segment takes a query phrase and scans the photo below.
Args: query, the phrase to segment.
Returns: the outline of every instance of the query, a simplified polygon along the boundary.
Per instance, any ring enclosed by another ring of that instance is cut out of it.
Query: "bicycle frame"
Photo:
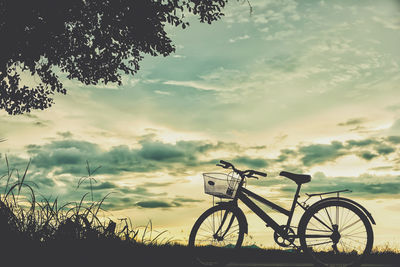
[[[266,199],[247,189],[242,187],[243,183],[243,179],[239,185],[235,196],[232,202],[236,205],[238,199],[242,201],[246,206],[256,214],[265,222],[267,226],[273,228],[281,237],[287,238],[288,236],[287,234],[277,222],[273,219],[250,199],[250,197],[277,211],[282,214],[286,215],[288,217],[287,221],[286,226],[289,227],[292,220],[295,208],[298,203],[303,209],[307,209],[297,201],[301,187],[301,184],[298,185],[292,204],[290,211]],[[291,237],[297,238],[297,235],[291,235]]]
[[[299,238],[298,234],[289,234],[290,226],[296,206],[299,205],[303,210],[307,210],[308,206],[306,206],[305,201],[302,205],[298,200],[302,183],[294,181],[297,183],[297,187],[290,211],[270,201],[243,187],[246,177],[258,178],[252,175],[254,174],[263,176],[267,175],[253,170],[241,171],[236,169],[232,164],[221,160],[219,166],[226,168],[231,167],[233,171],[237,173],[241,178],[235,195],[232,201],[228,202],[235,207],[238,207],[238,200],[240,200],[251,210],[256,214],[265,222],[267,227],[273,228],[278,235],[284,239],[293,238]],[[288,218],[286,223],[283,227],[280,225],[249,198],[252,198],[277,211],[282,214],[286,215]],[[344,190],[315,194],[307,194],[308,199],[313,196],[318,195],[320,196],[335,193],[337,193],[337,199],[339,199],[339,193],[349,191],[351,190]],[[331,227],[321,220],[316,216],[312,216],[318,221],[327,228],[336,234],[337,230],[334,225]],[[322,238],[330,237],[333,235],[327,235],[314,234],[305,236],[309,237]],[[369,215],[361,205],[355,205],[361,207],[364,212]],[[368,216],[370,220],[374,223],[372,216]],[[322,198],[320,202],[324,201]],[[223,223],[225,220],[225,215],[224,217]],[[291,241],[292,245],[293,241]]]
[[[247,189],[243,187],[245,177],[241,177],[242,179],[238,186],[237,193],[232,201],[233,205],[238,206],[237,200],[240,200],[251,210],[260,218],[266,223],[267,227],[271,227],[275,231],[283,238],[298,238],[297,234],[292,235],[288,235],[288,232],[283,229],[279,224],[249,198],[252,198],[277,211],[282,214],[286,215],[288,218],[286,224],[286,229],[289,229],[292,220],[296,205],[299,205],[303,210],[307,210],[307,206],[303,203],[303,204],[298,201],[300,191],[301,187],[301,184],[298,184],[290,211],[270,201]],[[352,191],[345,189],[347,190],[343,190],[323,193],[317,194],[306,194],[309,198],[315,195],[319,195],[319,196],[327,194],[337,193],[337,197],[339,200],[339,193],[341,192]],[[329,229],[333,231],[333,229],[317,217],[313,217]],[[316,237],[330,237],[325,235],[313,235]],[[374,223],[373,218],[372,221]]]

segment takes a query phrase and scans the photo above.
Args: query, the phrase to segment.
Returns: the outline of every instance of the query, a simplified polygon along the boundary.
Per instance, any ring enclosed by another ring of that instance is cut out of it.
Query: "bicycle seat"
[[[284,171],[283,171],[278,175],[286,177],[292,180],[298,184],[300,184],[307,183],[311,181],[311,177],[310,175],[298,174],[288,172]]]

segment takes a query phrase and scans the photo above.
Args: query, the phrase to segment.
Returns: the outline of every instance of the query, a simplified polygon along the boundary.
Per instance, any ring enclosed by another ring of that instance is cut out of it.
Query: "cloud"
[[[59,140],[49,139],[48,143],[41,145],[29,145],[25,147],[32,160],[28,173],[27,182],[37,184],[41,195],[57,196],[64,201],[79,201],[85,193],[93,192],[93,199],[101,199],[107,192],[113,192],[103,207],[115,210],[123,209],[134,206],[145,208],[167,207],[180,207],[202,201],[193,198],[183,197],[169,198],[167,192],[161,190],[178,182],[177,180],[158,183],[154,182],[141,183],[134,186],[123,186],[118,183],[120,174],[129,173],[147,173],[151,176],[155,171],[160,171],[174,175],[186,175],[184,170],[189,166],[194,169],[202,164],[210,164],[210,159],[205,157],[208,153],[221,150],[226,151],[241,150],[240,146],[234,143],[199,141],[179,141],[170,144],[152,139],[156,136],[148,136],[141,138],[133,149],[125,145],[114,146],[108,149],[101,148],[98,144],[86,141],[68,139],[68,135],[58,135],[64,139]],[[88,175],[85,166],[87,159],[92,169],[101,166],[94,177],[97,181],[90,187],[88,179],[77,189],[77,185],[79,178]],[[27,160],[10,154],[9,159],[12,163],[11,168],[22,170],[26,167]],[[0,176],[7,172],[4,164],[0,164]],[[206,161],[198,160],[200,156],[207,159]]]
[[[239,164],[244,165],[255,169],[258,170],[256,169],[264,168],[268,166],[268,164],[267,160],[259,158],[252,158],[244,156],[240,157],[238,157],[231,160],[237,164]]]
[[[356,147],[363,147],[368,146],[374,144],[379,144],[380,142],[374,139],[366,138],[368,139],[358,140],[349,140],[347,141],[347,145],[349,148]]]
[[[386,138],[368,138],[357,140],[353,140],[353,139],[342,142],[337,141],[333,141],[329,144],[313,144],[305,146],[300,146],[295,150],[281,150],[281,153],[274,161],[278,163],[282,163],[296,158],[300,156],[300,160],[305,166],[309,167],[335,160],[343,156],[352,154],[368,161],[380,156],[385,156],[394,153],[396,149],[395,145],[400,143],[400,139],[395,136],[391,136]],[[376,154],[370,151],[365,148],[370,148],[376,151]]]
[[[144,197],[161,196],[166,196],[167,194],[166,192],[158,193],[153,192],[148,190],[147,188],[143,187],[143,185],[138,185],[140,186],[131,187],[133,186],[121,186],[117,188],[117,191],[130,196],[134,196],[134,198],[138,197],[138,196],[142,198]]]
[[[150,201],[141,201],[136,203],[136,206],[143,208],[168,208],[175,207],[179,206],[179,204],[166,202],[167,201],[152,200],[148,200]]]
[[[322,180],[327,178],[325,174],[322,172],[317,172],[313,174],[312,177],[312,178],[320,180],[321,178]]]
[[[257,11],[260,10],[259,14],[254,15],[253,18],[254,23],[263,25],[267,24],[276,23],[276,28],[280,25],[286,26],[288,21],[295,21],[299,20],[300,16],[297,10],[298,3],[295,1],[261,1],[266,3],[260,4],[256,3]]]
[[[186,56],[177,54],[172,55],[173,58],[186,58]]]
[[[90,189],[95,190],[103,190],[107,189],[107,190],[111,189],[115,189],[119,187],[118,186],[110,182],[103,182],[99,184],[96,184],[91,187],[89,185],[85,186],[85,189],[92,190]]]
[[[36,172],[32,173],[28,168],[28,174],[27,181],[33,181],[36,186],[37,184],[38,189],[42,190],[43,189],[48,190],[46,189],[50,189],[55,186],[56,186],[54,179],[48,177],[42,172]]]
[[[181,90],[186,88],[191,88],[196,89],[197,92],[190,93],[191,97],[194,94],[202,94],[198,96],[207,97],[212,94],[216,93],[225,97],[233,97],[232,92],[239,89],[244,90],[246,81],[250,79],[248,74],[246,71],[240,70],[233,68],[229,68],[220,67],[204,71],[200,74],[197,75],[190,80],[187,80],[187,77],[183,78],[184,80],[168,80],[161,83],[164,85],[174,86],[173,87],[175,91],[179,89],[178,87],[183,87]],[[221,99],[213,97],[213,101],[221,101]],[[186,96],[188,93],[187,89],[183,92]]]
[[[39,121],[35,122],[34,121],[34,125],[40,127],[45,127],[48,125],[46,123]]]
[[[302,165],[300,164],[283,164],[281,167],[281,169],[287,171],[295,173],[302,174],[307,172],[306,168]]]
[[[191,203],[195,203],[202,202],[203,200],[181,197],[177,197],[171,200],[146,200],[137,202],[135,205],[141,208],[151,208],[149,209],[158,208],[175,208],[184,206]]]
[[[250,37],[249,35],[245,34],[246,35],[236,37],[234,38],[229,39],[229,41],[230,43],[234,43],[238,41],[249,39]]]
[[[186,206],[202,201],[185,196],[173,198],[169,197],[167,192],[161,190],[178,182],[176,181],[167,181],[158,183],[151,181],[130,186],[124,186],[119,183],[119,176],[128,174],[137,177],[133,173],[143,173],[150,177],[156,172],[162,172],[178,176],[186,175],[186,170],[195,170],[200,166],[205,164],[213,166],[219,160],[209,156],[209,153],[224,152],[234,155],[251,148],[245,148],[235,143],[200,141],[178,141],[174,143],[168,143],[156,140],[156,135],[138,137],[138,143],[133,147],[125,145],[120,145],[105,149],[98,144],[87,141],[72,139],[71,134],[58,134],[60,140],[50,139],[46,144],[36,145],[27,145],[25,148],[32,160],[29,172],[29,181],[34,181],[39,187],[42,194],[56,196],[66,201],[79,201],[86,192],[95,199],[101,199],[107,193],[112,193],[103,206],[113,210],[119,210],[134,206],[142,208],[169,208]],[[233,158],[235,164],[242,164],[250,168],[259,169],[268,165],[268,161],[261,158],[242,156]],[[98,181],[89,186],[89,180],[83,182],[78,189],[77,184],[80,178],[88,175],[86,168],[86,160],[88,161],[92,169],[101,166],[93,177]],[[17,156],[8,157],[16,168],[21,169],[26,166],[26,160]],[[6,173],[4,166],[0,166],[0,173]]]
[[[162,95],[171,95],[171,92],[164,91],[158,90],[153,91],[157,94]]]
[[[393,166],[377,166],[379,167],[374,167],[369,169],[369,170],[376,171],[392,170],[393,168]]]
[[[101,165],[101,173],[113,175],[132,172],[142,173],[168,170],[174,176],[178,168],[187,167],[197,167],[220,159],[209,158],[217,152],[229,153],[225,160],[230,160],[235,163],[255,169],[266,168],[272,168],[276,165],[284,166],[299,170],[303,169],[299,164],[309,167],[335,160],[340,157],[351,154],[356,155],[368,161],[380,156],[390,155],[396,151],[396,146],[399,141],[398,136],[390,136],[386,138],[367,138],[359,140],[333,141],[329,144],[317,144],[301,145],[294,149],[282,149],[276,158],[254,157],[245,155],[254,147],[242,147],[235,143],[200,141],[178,141],[174,143],[168,143],[157,140],[155,134],[138,139],[137,147],[131,148],[126,145],[113,146],[107,150],[103,149],[98,145],[90,142],[71,139],[53,140],[43,145],[30,145],[26,146],[27,151],[31,157],[33,166],[44,169],[57,175],[67,173],[78,176],[86,176],[85,163],[87,159],[93,168]]]
[[[168,85],[178,86],[195,88],[196,89],[203,90],[220,91],[220,88],[219,88],[214,85],[209,84],[202,81],[179,81],[169,80],[171,81],[167,81],[163,82],[163,84]]]
[[[281,152],[277,159],[274,160],[277,162],[283,162],[287,160],[291,157],[294,157],[298,155],[297,151],[290,149],[283,149],[279,152]]]
[[[394,148],[391,146],[384,144],[380,144],[375,147],[376,152],[381,155],[387,155],[392,153],[395,152],[395,148]]]
[[[384,28],[392,30],[400,30],[400,21],[397,19],[399,18],[391,18],[385,17],[385,18],[374,16],[373,15],[372,20],[383,26]]]
[[[287,75],[287,73],[296,71],[301,66],[299,58],[290,54],[279,54],[281,55],[276,55],[272,57],[267,58],[261,61],[265,64],[272,70],[276,72],[277,71],[278,71],[284,74],[282,75]]]
[[[47,143],[39,145],[29,145],[24,147],[32,160],[29,172],[29,181],[34,182],[38,185],[44,195],[49,194],[59,196],[68,201],[75,201],[80,199],[82,195],[93,190],[94,199],[101,199],[106,193],[111,192],[115,193],[106,202],[106,207],[114,210],[123,209],[134,206],[141,208],[176,208],[194,204],[201,201],[187,196],[171,197],[169,188],[181,180],[166,180],[161,182],[149,181],[142,181],[130,186],[123,185],[119,177],[132,177],[133,181],[139,176],[151,177],[158,177],[159,173],[165,173],[172,177],[177,178],[202,170],[203,166],[212,167],[222,158],[244,169],[266,170],[269,174],[277,169],[300,173],[307,173],[315,166],[334,161],[339,158],[346,155],[355,155],[369,162],[373,161],[380,156],[382,160],[389,162],[386,167],[375,171],[381,172],[394,170],[398,167],[391,157],[397,151],[397,147],[400,142],[399,136],[375,137],[356,140],[333,141],[327,144],[302,144],[296,147],[281,149],[277,156],[270,158],[262,154],[268,146],[247,147],[231,142],[212,142],[205,140],[185,140],[169,143],[158,140],[155,133],[138,137],[137,142],[133,146],[123,145],[114,146],[106,149],[95,143],[71,138],[75,137],[68,134],[58,134],[60,140],[48,139]],[[78,178],[88,175],[84,164],[88,160],[92,169],[101,166],[95,177],[99,181],[90,188],[87,180],[76,190]],[[287,179],[261,179],[253,184],[260,186],[277,186],[286,185],[293,184]],[[322,173],[316,172],[313,178],[313,186],[320,188],[331,186],[332,181]],[[9,160],[15,168],[24,169],[28,161],[21,157],[10,155]],[[375,194],[386,188],[383,184],[382,187],[375,186]],[[4,164],[0,168],[0,174],[5,174]],[[371,184],[375,185],[376,181],[367,180]],[[380,181],[379,185],[387,182]],[[392,179],[388,183],[395,183]]]
[[[42,146],[34,145],[30,145],[26,146],[27,151],[32,159],[32,164],[39,168],[47,169],[57,167],[67,172],[77,174],[81,174],[82,172],[77,170],[76,168],[78,164],[84,164],[85,160],[90,159],[95,155],[101,153],[99,146],[85,141],[69,140],[63,140],[59,141],[57,140]]]
[[[338,122],[338,126],[352,126],[359,125],[365,122],[367,120],[364,118],[352,118],[354,119],[350,119],[345,122],[339,123]]]
[[[73,134],[69,131],[65,131],[67,132],[57,132],[57,136],[58,135],[64,138],[72,138]]]
[[[148,182],[141,185],[141,186],[145,188],[152,187],[162,187],[169,186],[175,183],[171,182],[162,182],[158,183],[152,182]]]
[[[333,186],[329,187],[324,185],[316,186],[309,188],[314,192],[323,192],[328,190],[330,191],[346,189],[349,189],[353,191],[352,195],[359,197],[369,198],[373,195],[379,195],[384,196],[384,195],[388,196],[399,195],[400,189],[400,183],[389,183],[391,182],[383,183],[368,183],[368,184],[360,182],[346,182],[341,179],[342,183],[338,183]]]
[[[400,133],[400,119],[397,119],[390,128],[391,129],[389,129],[391,133],[397,134]]]
[[[383,176],[379,176],[368,174],[363,174],[357,177],[327,177],[316,179],[314,179],[318,177],[313,177],[313,180],[309,183],[304,186],[307,187],[303,190],[313,193],[331,191],[337,190],[348,189],[352,190],[351,196],[355,196],[363,198],[371,198],[371,195],[378,195],[381,197],[389,196],[392,197],[395,195],[400,195],[400,182],[399,184],[400,177],[387,175]],[[290,191],[289,186],[283,190],[286,191]],[[347,197],[347,194],[342,196]]]
[[[358,156],[368,161],[373,159],[374,158],[378,156],[377,154],[374,154],[369,151],[362,151],[356,154],[358,155]]]
[[[154,136],[151,136],[139,141],[140,148],[131,148],[126,145],[115,146],[107,150],[101,149],[99,145],[89,142],[70,139],[54,140],[49,143],[42,145],[29,145],[25,147],[32,160],[32,165],[38,168],[42,168],[48,170],[54,170],[56,174],[69,173],[76,175],[85,175],[86,171],[84,165],[87,159],[93,167],[101,166],[101,173],[106,174],[115,174],[125,172],[148,172],[160,170],[173,164],[184,164],[193,166],[198,164],[198,156],[207,154],[208,152],[220,150],[232,150],[236,149],[240,152],[240,148],[237,144],[220,142],[214,143],[203,141],[179,141],[175,143],[166,143],[151,139]]]
[[[144,159],[156,161],[178,161],[185,157],[185,151],[184,150],[179,148],[179,146],[164,143],[160,142],[144,141],[145,142],[141,142],[142,147],[139,151],[138,154]]]
[[[268,41],[277,40],[290,39],[287,37],[290,37],[296,33],[297,33],[296,31],[292,30],[286,30],[282,31],[276,32],[272,34],[265,37],[264,39]]]
[[[390,136],[386,139],[391,143],[396,144],[400,144],[400,136]]]
[[[87,175],[85,164],[86,160],[89,161],[91,167],[94,168],[101,166],[101,174],[119,174],[125,172],[149,172],[161,170],[168,168],[176,168],[173,166],[197,166],[203,164],[199,157],[206,157],[208,153],[220,151],[240,153],[244,148],[235,143],[200,141],[178,141],[175,143],[168,143],[156,140],[156,135],[146,136],[140,139],[134,148],[124,145],[114,146],[108,149],[103,149],[100,145],[91,142],[67,138],[69,134],[62,134],[63,139],[59,140],[52,140],[42,145],[27,145],[25,148],[32,161],[31,165],[36,168],[51,172],[56,175],[68,173],[79,177]],[[265,163],[259,160],[242,158],[241,161],[246,161],[255,166],[265,166]]]
[[[189,203],[194,203],[203,202],[203,200],[188,198],[180,197],[178,197],[174,199],[174,202]]]
[[[400,110],[400,103],[392,105],[391,105],[385,108],[388,110],[396,112],[396,111]]]
[[[304,165],[309,166],[320,164],[325,162],[332,161],[342,156],[347,154],[344,148],[343,144],[337,141],[332,141],[330,145],[320,144],[315,144],[307,146],[303,146],[299,148],[298,152],[304,155],[301,159]]]

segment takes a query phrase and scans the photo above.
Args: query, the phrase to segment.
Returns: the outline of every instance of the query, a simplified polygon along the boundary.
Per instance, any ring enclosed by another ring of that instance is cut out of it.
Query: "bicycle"
[[[308,254],[317,266],[358,266],[371,251],[373,243],[373,232],[371,223],[376,225],[372,215],[360,204],[350,199],[341,197],[340,192],[351,192],[349,189],[315,194],[305,194],[309,197],[302,203],[298,201],[301,185],[311,181],[311,175],[298,174],[282,171],[280,175],[290,179],[296,183],[297,187],[290,210],[284,208],[254,193],[243,186],[247,178],[267,177],[266,173],[250,170],[241,171],[228,162],[222,160],[216,165],[233,171],[229,174],[213,173],[204,173],[205,193],[224,199],[230,199],[230,201],[221,201],[204,212],[196,221],[189,236],[189,247],[213,248],[217,247],[237,249],[241,247],[244,237],[248,232],[248,225],[246,217],[238,205],[238,199],[274,230],[274,239],[277,244],[283,247],[292,247]],[[204,256],[199,253],[196,257],[196,262],[204,266],[222,266],[227,264],[230,260],[211,256],[210,253],[220,253],[207,251]],[[250,199],[254,199],[288,217],[286,225],[280,225]],[[300,206],[304,211],[297,227],[291,226],[292,219],[296,206]],[[315,196],[319,196],[320,200],[311,205],[307,205],[306,201]],[[321,196],[336,194],[336,196],[325,198]],[[295,240],[299,240],[300,246],[295,244]],[[297,233],[293,228],[297,228]]]

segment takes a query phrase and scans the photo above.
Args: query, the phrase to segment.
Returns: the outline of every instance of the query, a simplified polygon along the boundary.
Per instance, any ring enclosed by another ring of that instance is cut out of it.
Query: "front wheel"
[[[307,210],[300,222],[298,235],[299,235],[301,246],[304,252],[308,253],[319,266],[358,266],[366,256],[371,252],[373,241],[373,233],[371,225],[368,219],[360,209],[353,205],[344,201],[332,200],[320,204]]]
[[[198,219],[195,223],[191,231],[188,246],[194,248],[196,262],[203,266],[222,266],[228,263],[229,261],[230,250],[240,248],[243,241],[245,229],[245,223],[240,215],[240,213],[230,206],[221,205],[217,205],[205,211]]]

